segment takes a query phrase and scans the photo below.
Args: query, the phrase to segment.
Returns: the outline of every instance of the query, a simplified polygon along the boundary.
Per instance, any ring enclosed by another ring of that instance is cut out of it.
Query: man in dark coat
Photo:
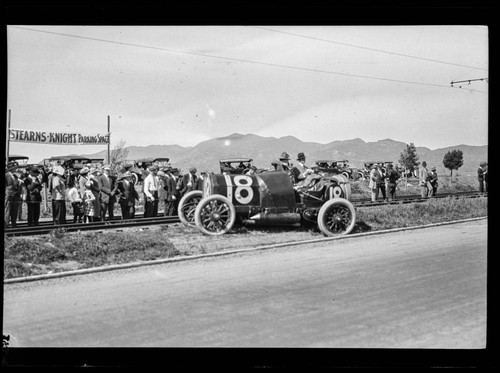
[[[178,169],[175,168],[173,169],[170,168],[166,170],[167,178],[165,179],[165,183],[164,187],[167,193],[167,197],[165,207],[165,216],[173,216],[177,215],[177,208],[179,201],[181,197],[180,191],[176,188],[178,177]]]
[[[189,169],[189,172],[182,176],[180,187],[180,192],[181,196],[183,196],[187,193],[191,191],[199,189],[198,188],[198,178],[196,174],[197,170],[194,166]]]
[[[122,219],[130,219],[135,217],[135,200],[139,201],[139,196],[132,181],[132,174],[128,171],[127,171],[121,175],[117,178],[116,192],[116,196],[122,212]]]
[[[7,228],[10,221],[12,228],[18,227],[16,222],[18,213],[18,205],[20,197],[20,190],[21,190],[18,179],[14,176],[13,172],[17,167],[19,163],[13,161],[6,164],[5,176],[4,215],[4,227]]]
[[[29,174],[24,181],[24,184],[27,190],[26,200],[27,204],[27,214],[28,226],[39,226],[40,208],[42,200],[41,192],[43,188],[41,181],[40,172],[37,167],[33,167],[29,170]]]
[[[102,168],[102,174],[96,177],[101,194],[100,192],[101,215],[100,216],[102,221],[104,221],[106,216],[112,195],[112,181],[110,177],[110,166],[106,165]],[[112,219],[112,213],[110,217]]]

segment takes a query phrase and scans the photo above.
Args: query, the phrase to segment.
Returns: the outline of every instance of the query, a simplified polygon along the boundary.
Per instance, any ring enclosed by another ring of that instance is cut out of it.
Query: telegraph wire
[[[168,48],[151,46],[133,43],[123,42],[97,38],[82,36],[45,30],[40,30],[17,26],[9,26],[13,28],[36,32],[51,34],[107,43],[134,47],[154,50],[165,51],[173,53],[192,55],[209,58],[222,59],[222,60],[238,62],[267,66],[283,68],[295,70],[312,72],[336,75],[351,77],[384,81],[408,84],[446,88],[455,88],[447,85],[439,84],[418,82],[387,78],[353,74],[324,70],[286,65],[264,62],[233,58],[229,57],[205,54],[196,52],[191,52]],[[487,92],[470,89],[467,89],[468,91],[481,93],[485,94]]]
[[[311,36],[284,31],[266,28],[267,27],[256,26],[252,26],[255,28],[277,33],[280,33],[298,37],[303,38],[326,42],[361,49],[368,50],[387,54],[416,59],[450,65],[486,71],[489,71],[487,69],[465,65],[438,60],[422,57],[393,52],[367,47],[346,43],[329,40]]]

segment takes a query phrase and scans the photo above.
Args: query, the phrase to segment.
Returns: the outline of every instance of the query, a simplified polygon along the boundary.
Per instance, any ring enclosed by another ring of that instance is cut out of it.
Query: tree
[[[453,175],[453,170],[458,170],[463,164],[463,152],[458,149],[454,149],[456,150],[449,151],[445,154],[443,160],[443,164],[446,168],[450,170],[451,172],[450,176],[452,177]]]
[[[115,144],[115,146],[111,153],[110,157],[110,161],[111,173],[113,174],[117,174],[122,163],[127,159],[129,150],[125,148],[125,146],[126,142],[124,140],[120,140],[116,146]]]
[[[419,161],[419,157],[417,153],[417,150],[414,144],[410,142],[410,144],[406,146],[406,147],[400,155],[400,157],[399,162],[402,167],[404,167],[407,172],[412,173],[417,168],[419,164],[418,159]]]

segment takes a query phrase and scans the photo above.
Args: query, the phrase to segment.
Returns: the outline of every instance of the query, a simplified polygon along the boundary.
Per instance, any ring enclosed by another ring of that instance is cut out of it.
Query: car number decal
[[[235,176],[233,180],[236,187],[234,194],[235,200],[244,205],[249,204],[252,200],[254,195],[253,191],[251,187],[253,180],[248,176],[243,175]]]

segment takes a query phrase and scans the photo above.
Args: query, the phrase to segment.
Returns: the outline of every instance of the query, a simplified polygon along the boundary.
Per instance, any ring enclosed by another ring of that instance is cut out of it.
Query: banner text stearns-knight
[[[38,131],[18,129],[10,129],[9,137],[9,141],[14,142],[43,143],[46,144],[71,145],[104,145],[110,143],[110,133],[85,134],[79,133],[60,132]]]

